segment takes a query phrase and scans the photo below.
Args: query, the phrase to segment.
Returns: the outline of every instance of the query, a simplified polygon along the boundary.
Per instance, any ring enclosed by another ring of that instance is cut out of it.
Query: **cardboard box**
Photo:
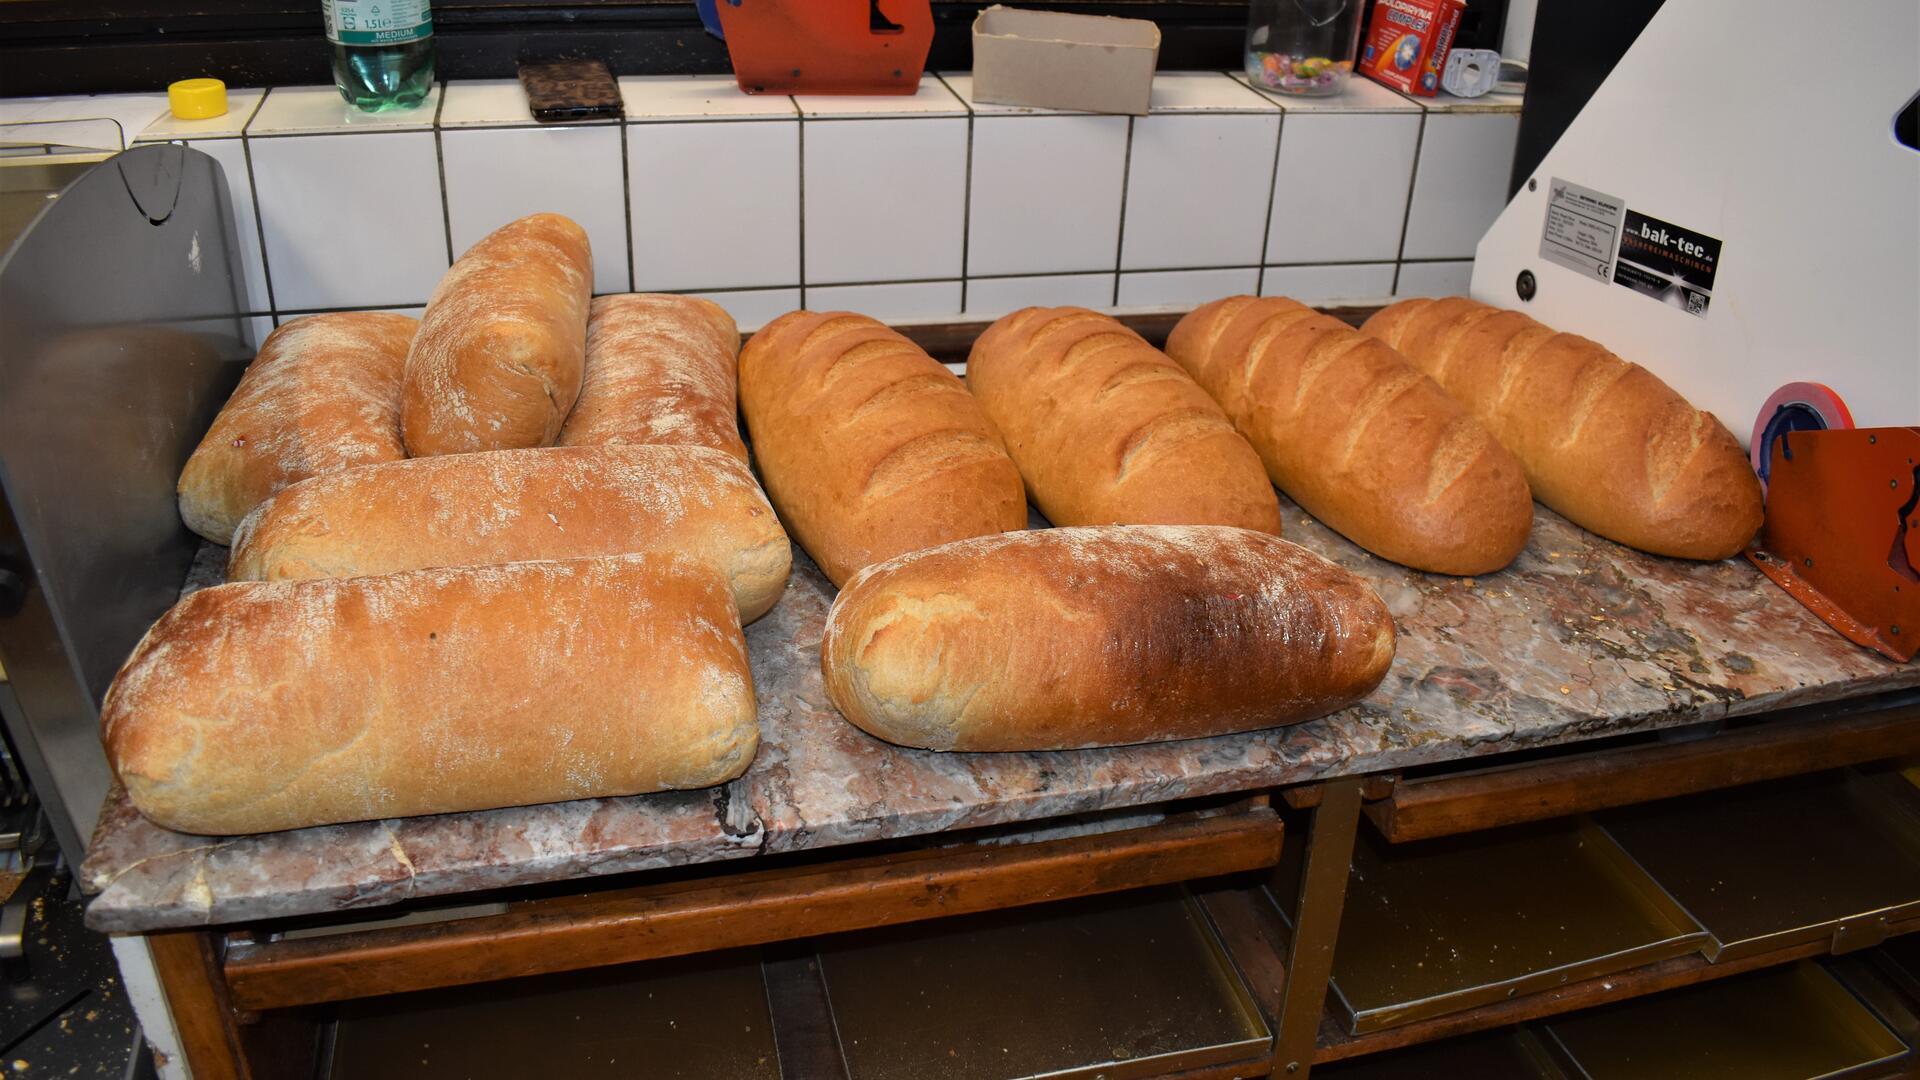
[[[1160,38],[1159,28],[1151,21],[1030,10],[993,6],[980,12],[973,25],[973,82],[976,101],[1079,111],[1144,115],[1148,112]]]
[[[1362,73],[1387,86],[1418,96],[1435,96],[1452,41],[1465,7],[1464,0],[1376,0],[1358,66]]]

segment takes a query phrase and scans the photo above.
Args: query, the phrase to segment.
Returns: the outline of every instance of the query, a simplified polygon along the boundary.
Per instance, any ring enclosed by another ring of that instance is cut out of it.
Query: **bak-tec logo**
[[[1637,232],[1639,238],[1662,248],[1676,250],[1683,254],[1709,262],[1713,261],[1714,255],[1703,245],[1683,236],[1675,237],[1670,235],[1666,227],[1654,228],[1647,221],[1642,221]]]

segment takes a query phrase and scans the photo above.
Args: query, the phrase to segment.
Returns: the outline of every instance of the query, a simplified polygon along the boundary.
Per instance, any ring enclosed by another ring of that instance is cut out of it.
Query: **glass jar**
[[[1364,0],[1251,0],[1245,59],[1246,71],[1256,85],[1286,93],[1312,95],[1339,94],[1351,73],[1363,15]]]

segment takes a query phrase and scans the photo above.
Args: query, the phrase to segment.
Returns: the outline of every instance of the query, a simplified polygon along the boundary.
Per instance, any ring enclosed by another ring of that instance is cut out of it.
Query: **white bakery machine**
[[[1920,522],[1915,514],[1920,414],[1920,156],[1911,134],[1920,82],[1920,4],[1912,0],[1858,0],[1812,7],[1790,0],[1673,0],[1663,5],[1477,246],[1471,293],[1481,301],[1524,311],[1552,327],[1589,336],[1656,373],[1742,438],[1769,489],[1768,526],[1756,564],[1854,640],[1904,661],[1920,644]]]

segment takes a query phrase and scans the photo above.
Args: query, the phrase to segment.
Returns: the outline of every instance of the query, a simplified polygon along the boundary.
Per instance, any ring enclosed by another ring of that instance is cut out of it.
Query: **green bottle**
[[[322,0],[328,40],[332,44],[334,81],[345,101],[362,110],[371,112],[415,107],[425,99],[434,79],[434,48],[429,0]]]

